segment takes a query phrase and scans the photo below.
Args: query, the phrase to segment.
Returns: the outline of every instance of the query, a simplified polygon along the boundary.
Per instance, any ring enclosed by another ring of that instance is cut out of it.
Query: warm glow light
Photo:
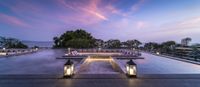
[[[67,70],[67,75],[71,75],[71,71],[69,67]]]
[[[127,65],[126,68],[127,72],[129,72],[129,65]]]
[[[134,71],[133,68],[130,68],[130,72],[129,70],[130,75],[134,75]]]
[[[137,72],[136,71],[136,65],[131,59],[128,63],[127,61],[126,69],[128,77],[129,76],[136,76]]]
[[[64,77],[71,77],[73,75],[74,71],[74,65],[72,61],[69,60],[65,63],[64,68]]]
[[[1,52],[0,55],[7,55],[7,53],[5,52]]]
[[[157,52],[155,53],[158,55],[161,53]]]

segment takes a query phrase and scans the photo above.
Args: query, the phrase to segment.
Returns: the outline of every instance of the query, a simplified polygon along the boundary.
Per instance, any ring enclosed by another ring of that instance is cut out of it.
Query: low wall
[[[125,73],[125,71],[124,71],[122,66],[118,63],[117,59],[113,58],[112,57],[112,61],[110,61],[111,64],[114,70],[116,70],[121,73]]]
[[[126,66],[121,63],[118,59],[114,58],[113,58],[115,62],[119,67],[122,71],[124,73],[126,73]]]

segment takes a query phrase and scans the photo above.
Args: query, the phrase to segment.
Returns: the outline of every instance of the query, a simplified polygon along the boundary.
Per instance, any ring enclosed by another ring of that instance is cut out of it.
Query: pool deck
[[[179,61],[172,59],[154,55],[144,53],[143,55],[144,59],[134,60],[138,66],[138,74],[137,78],[129,78],[124,74],[75,74],[72,78],[68,79],[64,79],[62,75],[63,65],[65,61],[55,60],[56,56],[53,54],[58,54],[59,52],[52,50],[42,51],[35,54],[20,56],[16,56],[12,58],[5,58],[0,60],[2,61],[0,64],[1,68],[0,81],[0,87],[200,87],[200,67],[199,65],[186,62]],[[120,61],[126,63],[125,59]]]
[[[0,78],[0,87],[200,87],[200,75],[196,74],[197,75],[182,75],[184,74],[174,75],[167,74],[163,75],[144,75],[137,78],[106,78],[101,79],[97,78],[80,78],[64,79],[61,77],[57,75],[1,75]],[[94,77],[94,76],[95,75],[91,76]],[[100,75],[99,75],[97,76],[102,76]]]

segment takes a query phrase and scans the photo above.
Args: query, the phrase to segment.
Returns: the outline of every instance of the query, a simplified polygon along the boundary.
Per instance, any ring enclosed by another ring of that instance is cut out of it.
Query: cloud
[[[9,24],[13,26],[26,27],[30,27],[28,26],[30,25],[25,22],[17,18],[18,17],[11,16],[4,14],[0,13],[0,20],[5,23]]]
[[[145,0],[139,0],[138,2],[131,7],[131,10],[134,12],[138,11],[140,8],[145,2]]]
[[[139,29],[143,29],[148,27],[149,25],[147,22],[143,21],[138,21],[136,24],[136,28]]]
[[[200,32],[200,17],[193,17],[189,18],[179,21],[169,23],[163,24],[165,25],[159,26],[163,29],[161,30],[168,31],[180,31],[187,30],[191,30],[191,32],[193,32],[192,29],[196,29],[199,28],[198,32],[199,30]]]
[[[180,38],[189,37],[196,37],[198,35],[199,37],[200,29],[200,17],[190,17],[192,18],[188,18],[183,20],[172,22],[167,23],[162,25],[158,27],[151,27],[157,30],[150,31],[146,32],[150,34],[147,34],[143,37],[141,38],[145,38],[148,37],[149,39],[158,40],[173,40],[177,38],[182,39]]]
[[[104,20],[108,20],[108,18],[104,15],[102,13],[99,9],[97,5],[101,3],[101,1],[99,0],[89,0],[87,4],[84,4],[81,2],[76,1],[68,2],[64,0],[58,0],[58,4],[59,3],[65,7],[73,10],[77,12],[75,13],[80,13],[82,14],[78,16],[84,15],[86,18],[86,15],[92,17],[96,19]]]

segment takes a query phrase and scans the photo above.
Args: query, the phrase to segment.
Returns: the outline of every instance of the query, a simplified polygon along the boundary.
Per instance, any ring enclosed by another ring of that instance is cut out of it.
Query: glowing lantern
[[[74,65],[72,61],[69,60],[65,63],[64,68],[64,77],[71,77],[74,73]]]
[[[161,52],[156,52],[157,55],[161,54],[159,53]]]
[[[127,75],[132,77],[136,77],[137,73],[136,66],[136,64],[131,60],[127,62],[126,67]]]

